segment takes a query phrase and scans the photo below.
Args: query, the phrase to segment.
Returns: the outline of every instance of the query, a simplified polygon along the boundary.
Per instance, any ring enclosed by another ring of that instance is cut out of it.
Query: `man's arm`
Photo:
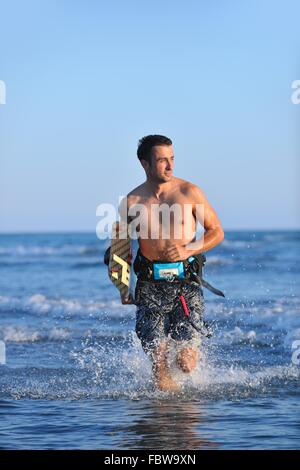
[[[191,242],[185,246],[181,247],[176,246],[170,247],[167,251],[168,256],[172,259],[176,260],[181,259],[186,259],[191,256],[210,250],[220,243],[224,238],[224,233],[219,219],[216,213],[208,201],[202,190],[195,185],[190,185],[187,192],[188,197],[193,205],[193,211],[196,221],[196,231],[198,221],[205,230],[204,235],[198,240]]]
[[[224,232],[220,221],[216,213],[212,207],[209,203],[204,193],[201,189],[194,185],[191,189],[195,203],[194,209],[193,211],[196,218],[196,223],[199,222],[205,230],[204,234],[199,241],[195,242],[198,243],[200,248],[198,252],[205,252],[210,250],[220,243],[221,243],[224,238]]]

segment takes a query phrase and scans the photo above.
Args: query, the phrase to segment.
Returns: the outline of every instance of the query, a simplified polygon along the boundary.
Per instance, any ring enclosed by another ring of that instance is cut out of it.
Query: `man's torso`
[[[145,257],[151,260],[168,260],[166,253],[167,248],[171,246],[184,246],[195,239],[196,226],[195,203],[192,196],[192,183],[174,177],[168,190],[161,192],[158,198],[150,191],[145,183],[133,190],[127,197],[128,211],[128,222],[136,221],[135,226],[138,236],[139,245],[142,252]]]

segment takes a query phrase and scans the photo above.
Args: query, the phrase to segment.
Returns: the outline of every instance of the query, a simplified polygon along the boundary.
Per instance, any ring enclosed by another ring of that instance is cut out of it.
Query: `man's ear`
[[[142,165],[146,173],[149,171],[150,167],[150,165],[148,161],[142,159],[141,162]]]

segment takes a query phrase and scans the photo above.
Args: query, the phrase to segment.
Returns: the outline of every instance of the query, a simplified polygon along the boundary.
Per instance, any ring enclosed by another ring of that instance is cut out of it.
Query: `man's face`
[[[171,180],[173,174],[174,164],[173,145],[158,145],[151,148],[151,163],[146,170],[149,177],[154,180],[158,182],[167,182]]]

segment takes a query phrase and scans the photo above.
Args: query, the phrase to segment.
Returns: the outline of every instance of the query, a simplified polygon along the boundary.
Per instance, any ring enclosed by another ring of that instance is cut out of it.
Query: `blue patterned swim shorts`
[[[204,301],[202,289],[196,282],[189,282],[187,283],[164,281],[155,282],[151,281],[138,280],[135,292],[135,302],[137,306],[136,317],[136,332],[139,339],[145,352],[149,353],[163,341],[170,338],[178,342],[188,342],[200,344],[200,340],[201,336],[210,336],[210,332],[207,325],[203,320],[204,306]],[[179,297],[183,295],[186,306],[188,310],[188,316]]]

